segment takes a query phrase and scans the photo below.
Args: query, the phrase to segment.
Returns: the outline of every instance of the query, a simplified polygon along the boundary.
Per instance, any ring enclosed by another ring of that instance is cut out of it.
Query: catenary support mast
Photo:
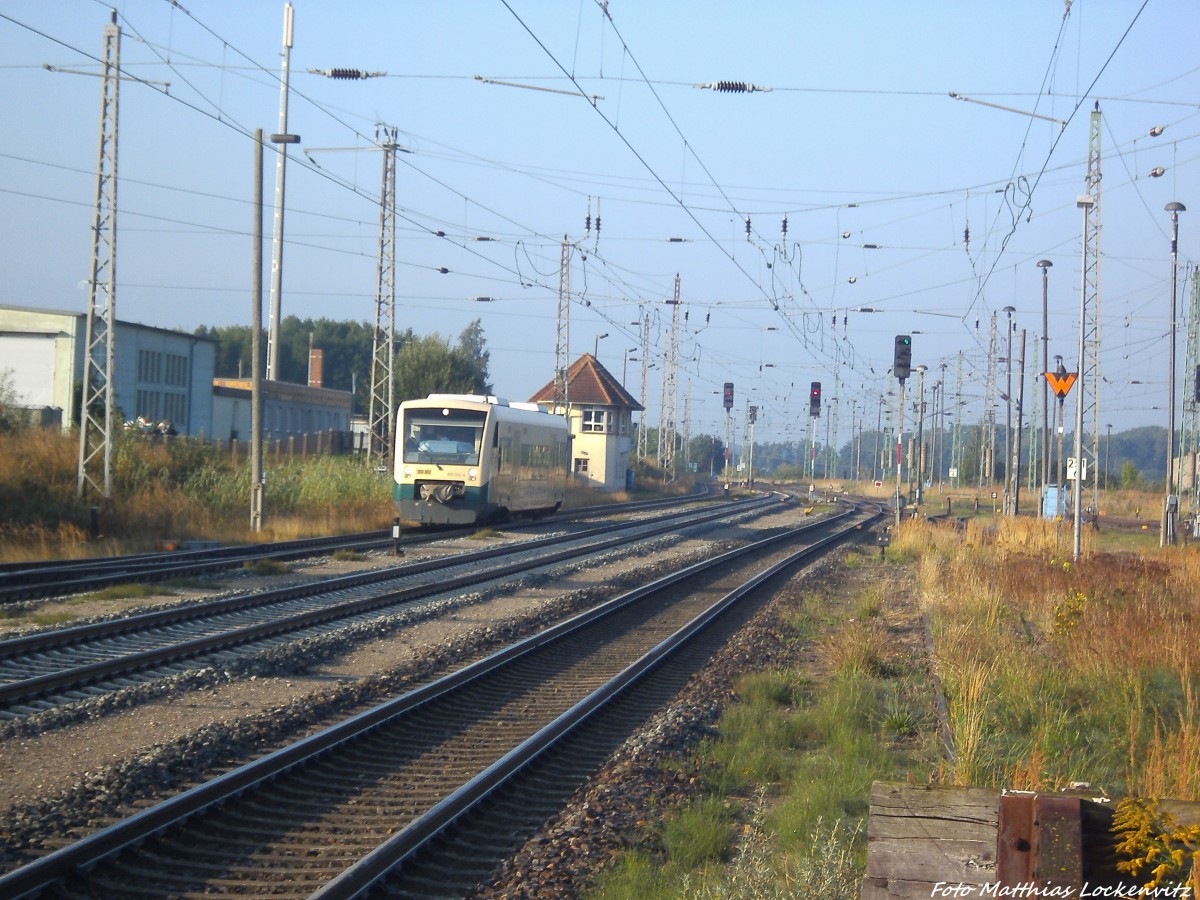
[[[398,147],[396,141],[397,129],[382,127],[377,130],[376,138],[383,152],[383,166],[380,199],[380,227],[369,418],[369,464],[386,466],[391,458],[391,450],[395,436],[395,300],[396,154]]]
[[[106,500],[112,497],[112,450],[115,407],[114,386],[114,338],[116,287],[117,164],[121,33],[114,10],[111,23],[105,27],[100,124],[91,272],[86,326],[77,490],[81,498],[90,490]]]

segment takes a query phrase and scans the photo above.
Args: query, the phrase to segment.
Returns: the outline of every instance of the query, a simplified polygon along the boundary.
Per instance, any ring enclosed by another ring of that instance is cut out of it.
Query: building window
[[[174,425],[177,425],[185,420],[186,395],[174,393],[164,393],[163,398],[163,408],[164,418]]]
[[[602,433],[608,431],[609,418],[606,410],[598,408],[585,408],[582,413],[581,431],[584,433]]]
[[[574,460],[574,470],[577,475],[588,475],[588,458],[581,457]]]
[[[188,383],[188,362],[187,357],[176,354],[166,354],[166,376],[165,383],[172,386],[186,387]]]
[[[159,391],[136,390],[137,416],[150,420],[156,425],[160,419],[162,395]]]

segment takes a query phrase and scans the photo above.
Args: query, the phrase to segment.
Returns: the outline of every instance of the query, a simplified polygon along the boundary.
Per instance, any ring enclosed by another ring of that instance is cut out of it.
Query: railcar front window
[[[433,411],[422,410],[407,413],[401,426],[404,437],[404,463],[430,463],[464,465],[478,465],[483,438],[484,415],[456,410],[450,410],[450,415],[442,415],[441,410]]]

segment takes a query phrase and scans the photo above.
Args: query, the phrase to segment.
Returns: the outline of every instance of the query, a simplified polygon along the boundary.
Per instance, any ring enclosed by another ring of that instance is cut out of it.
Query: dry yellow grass
[[[946,776],[953,781],[1029,789],[1058,789],[1073,781],[1086,781],[1115,793],[1128,792],[1200,800],[1200,589],[1200,554],[1189,548],[1139,555],[1101,553],[1086,539],[1081,560],[1074,562],[1060,550],[1053,523],[1001,519],[986,527],[970,526],[962,533],[921,523],[905,523],[892,545],[921,555],[918,567],[923,606],[936,642],[935,665],[947,691],[959,762]]]
[[[200,538],[234,543],[386,528],[391,519],[390,484],[350,458],[319,457],[267,466],[267,530],[255,535],[249,528],[249,470],[200,442],[179,439],[167,445],[121,434],[111,455],[115,500],[97,504],[100,538],[91,536],[91,500],[77,498],[78,438],[48,429],[0,434],[0,560],[20,561],[129,553],[153,549],[159,540]]]

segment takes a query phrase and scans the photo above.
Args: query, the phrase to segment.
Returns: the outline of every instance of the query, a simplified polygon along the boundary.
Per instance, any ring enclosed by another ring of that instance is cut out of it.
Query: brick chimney
[[[323,350],[310,348],[309,359],[309,367],[308,386],[318,388],[323,387]]]

